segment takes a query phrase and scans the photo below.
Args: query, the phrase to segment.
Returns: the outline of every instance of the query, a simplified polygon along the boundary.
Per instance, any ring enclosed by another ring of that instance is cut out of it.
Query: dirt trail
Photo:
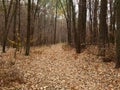
[[[79,54],[75,54],[75,52],[73,49],[69,48],[62,44],[56,44],[58,45],[48,46],[50,47],[33,48],[33,50],[31,52],[31,56],[27,57],[26,57],[22,55],[17,57],[17,65],[24,74],[24,79],[25,77],[26,83],[19,86],[22,88],[19,90],[120,90],[120,70],[115,70],[114,68],[114,64],[113,62],[109,63],[103,63],[101,59],[96,56],[91,54],[86,50],[83,53]],[[12,56],[9,51],[9,55],[11,55],[8,59]],[[4,57],[7,55],[3,55]]]

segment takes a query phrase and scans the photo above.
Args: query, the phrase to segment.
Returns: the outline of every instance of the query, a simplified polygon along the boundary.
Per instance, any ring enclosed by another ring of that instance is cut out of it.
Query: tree
[[[109,0],[109,2],[110,6],[109,4],[110,10],[110,21],[109,30],[110,32],[109,37],[109,41],[114,44],[115,42],[115,17],[114,4],[114,0]]]
[[[89,0],[89,25],[90,37],[90,43],[93,43],[93,37],[94,39],[93,35],[93,31],[92,22],[93,24],[92,11],[93,11],[92,8],[92,0]]]
[[[72,33],[71,35],[72,31],[72,28],[71,21],[72,23],[71,18],[72,14],[71,5],[69,1],[67,0],[66,1],[66,7],[67,5],[66,9],[67,13],[66,18],[67,25],[68,35],[68,44],[71,45],[72,43]]]
[[[14,14],[13,12],[13,14],[10,18],[11,7],[12,9],[13,0],[10,1],[10,4],[8,4],[8,2],[6,6],[6,2],[5,0],[2,0],[4,11],[4,15],[5,19],[4,17],[5,23],[4,27],[5,27],[3,35],[3,41],[2,48],[2,52],[5,53],[6,46],[7,40],[8,35],[10,26],[9,21],[9,19],[11,23],[12,19],[12,18]],[[8,8],[7,6],[8,5]]]
[[[94,5],[94,11],[93,24],[93,38],[92,38],[93,40],[93,44],[96,44],[97,40],[98,30],[97,17],[98,5],[98,0],[95,0]]]
[[[77,53],[80,53],[81,51],[81,42],[83,38],[82,37],[82,28],[83,30],[82,25],[83,20],[82,13],[83,13],[82,10],[82,2],[81,1],[83,0],[79,0],[79,8],[78,17],[78,21],[77,34]]]
[[[60,2],[63,12],[64,16],[66,20],[67,28],[67,36],[68,44],[71,45],[72,45],[73,41],[72,43],[73,40],[71,39],[73,39],[72,34],[72,9],[71,2],[69,0],[65,0],[65,3],[64,0],[61,1],[61,0],[58,1]],[[63,3],[61,2],[63,1]]]
[[[115,8],[116,12],[116,18],[117,24],[116,22],[117,26],[116,37],[116,64],[115,68],[120,68],[120,0],[116,0],[115,3],[116,10]]]
[[[55,23],[54,36],[54,45],[56,42],[56,35],[57,27],[57,23],[58,11],[58,0],[56,0],[55,10],[56,8],[55,13],[56,13],[55,16]]]
[[[107,29],[107,25],[106,21],[107,15],[107,0],[101,0],[100,14],[100,22],[99,29],[100,27],[99,32],[99,56],[100,56],[104,57],[105,55],[105,46],[107,34],[106,35]]]
[[[14,13],[14,19],[13,32],[13,41],[17,42],[16,41],[16,25],[17,21],[16,23],[17,17],[17,13],[18,9],[17,11],[18,7],[17,8],[18,4],[18,0],[16,0],[14,3],[14,10],[15,8]],[[16,47],[14,43],[13,46],[14,49]]]
[[[36,0],[37,4],[36,5],[34,0],[32,0],[32,4],[31,9],[32,7],[31,12],[31,24],[32,22],[31,26],[31,30],[30,34],[31,38],[29,39],[33,40],[34,38],[33,39],[35,26],[36,18],[38,11],[40,0]],[[33,42],[31,42],[31,45],[33,45]]]
[[[77,38],[76,42],[77,46],[76,44],[77,48],[76,46],[77,52],[78,53],[80,53],[82,48],[85,48],[86,40],[86,0],[79,0],[79,6],[78,19],[78,25],[77,30],[76,34],[77,32],[76,37]]]
[[[30,47],[30,37],[31,25],[31,0],[28,0],[28,13],[27,17],[28,15],[27,20],[27,32],[26,45],[26,50],[25,55],[28,56],[29,55]]]
[[[81,29],[81,33],[80,31],[81,35],[81,40],[82,48],[85,48],[86,42],[86,10],[87,12],[86,5],[86,0],[80,0],[79,1],[79,4],[81,4],[81,6],[79,9],[81,9],[81,20],[82,18],[81,23],[82,21],[81,26],[82,26]],[[81,1],[81,3],[80,2]]]
[[[75,6],[72,0],[68,1],[70,2],[70,4],[72,11],[72,25],[74,38],[74,42],[77,54],[78,53],[80,53],[81,49],[79,46],[79,42],[78,44],[80,38],[79,37],[77,32],[76,23],[76,19]]]

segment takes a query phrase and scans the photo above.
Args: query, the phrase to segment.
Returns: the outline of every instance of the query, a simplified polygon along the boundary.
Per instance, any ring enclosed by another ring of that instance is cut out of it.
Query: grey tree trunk
[[[54,36],[54,45],[56,42],[56,37],[57,25],[57,18],[58,14],[57,16],[58,12],[58,0],[56,2],[56,6],[55,10],[56,8],[55,19],[55,23]]]
[[[14,10],[15,8],[14,13],[14,19],[13,32],[13,41],[16,42],[16,36],[17,38],[16,32],[17,34],[16,30],[16,26],[17,14],[18,6],[17,8],[18,4],[18,0],[16,0],[15,4],[14,2],[14,8],[15,6]],[[15,46],[17,45],[13,44],[13,48],[17,47]]]
[[[27,24],[27,36],[26,40],[27,38],[26,43],[26,50],[25,55],[28,56],[30,51],[30,35],[31,23],[31,0],[28,0],[28,11]]]
[[[10,18],[10,21],[12,21],[12,17],[10,17],[10,12],[12,7],[13,1],[14,0],[11,0],[9,6],[7,10],[6,1],[4,0],[2,0],[4,11],[5,23],[4,27],[5,27],[3,38],[2,51],[4,54],[5,52],[7,41],[8,34],[9,30],[9,24],[10,26],[9,21]]]
[[[66,0],[67,8],[67,20],[66,18],[67,24],[68,36],[68,44],[71,45],[72,43],[72,33],[71,35],[72,31],[71,18],[72,12],[70,2],[67,0]]]
[[[78,38],[77,30],[76,25],[76,18],[75,7],[72,0],[70,0],[70,2],[72,10],[72,26],[74,38],[74,42],[77,54],[78,53],[80,53],[80,49],[78,45],[78,43],[79,41],[77,40],[81,38]]]
[[[82,13],[81,14],[82,18],[81,16],[82,20],[81,22],[82,22],[81,26],[82,24],[81,33],[81,38],[82,48],[85,48],[86,42],[86,0],[78,0],[81,1],[81,7],[80,8]]]
[[[104,57],[105,55],[105,47],[106,39],[107,35],[106,37],[107,27],[106,19],[107,15],[107,0],[101,0],[101,4],[100,13],[100,24],[99,29],[100,27],[99,32],[99,56],[100,56]]]
[[[97,35],[98,37],[98,28],[97,17],[98,5],[98,0],[95,0],[94,7],[94,12],[93,25],[93,44],[96,44],[98,40]]]
[[[115,4],[116,6],[116,17],[117,25],[116,38],[116,64],[115,68],[120,68],[120,0],[116,0]]]

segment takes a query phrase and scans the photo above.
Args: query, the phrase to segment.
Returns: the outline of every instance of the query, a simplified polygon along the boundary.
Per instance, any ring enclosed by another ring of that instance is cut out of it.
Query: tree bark
[[[105,54],[105,47],[106,39],[107,35],[106,37],[107,27],[106,19],[107,15],[107,0],[101,0],[101,4],[100,13],[100,24],[99,29],[100,27],[99,34],[99,56],[103,56],[104,58]]]
[[[98,40],[97,38],[98,34],[98,30],[97,17],[98,5],[98,0],[95,0],[94,7],[94,12],[93,25],[93,44],[96,44]]]
[[[116,18],[117,24],[116,22],[117,26],[116,37],[116,64],[115,68],[120,68],[120,0],[116,0],[115,4],[116,6]]]
[[[4,11],[5,23],[4,27],[5,27],[3,38],[2,51],[4,54],[6,50],[5,51],[6,47],[7,40],[9,29],[9,27],[10,23],[9,25],[10,12],[12,7],[13,1],[14,0],[11,0],[9,6],[7,11],[7,9],[5,0],[2,0]],[[10,20],[11,22],[12,18],[12,16]]]
[[[70,5],[72,9],[72,25],[74,38],[74,42],[77,54],[78,52],[79,54],[81,50],[80,49],[78,45],[78,43],[79,41],[77,40],[81,38],[78,38],[77,30],[76,25],[76,18],[75,7],[72,0],[70,0]]]
[[[17,16],[17,12],[18,6],[17,8],[18,4],[18,0],[16,0],[16,2],[14,4],[15,7],[14,10],[15,8],[14,13],[14,19],[13,32],[13,41],[16,42],[16,36],[17,38],[16,32],[17,34],[16,29],[16,22]],[[16,46],[17,45],[13,44],[13,48],[16,48]]]
[[[26,43],[26,50],[25,55],[28,56],[30,51],[30,36],[31,24],[31,0],[28,0],[28,11],[27,24],[27,36],[26,40],[27,38]]]
[[[56,42],[56,37],[57,25],[57,18],[58,14],[57,16],[58,12],[58,0],[56,2],[55,12],[56,10],[55,15],[55,22],[54,35],[54,45]]]

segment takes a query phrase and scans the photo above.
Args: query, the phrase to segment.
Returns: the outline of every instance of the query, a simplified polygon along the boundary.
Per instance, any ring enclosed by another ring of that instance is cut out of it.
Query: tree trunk
[[[90,42],[92,45],[93,41],[93,31],[92,28],[93,30],[92,24],[92,20],[93,22],[92,17],[92,2],[93,1],[89,0],[89,25],[90,37]]]
[[[82,48],[85,48],[86,40],[86,0],[80,0],[81,2],[81,8],[80,8],[82,12],[81,11],[82,21],[81,20],[82,24],[80,25],[82,25],[81,32],[81,40]]]
[[[98,40],[97,38],[98,34],[98,30],[97,17],[98,5],[98,0],[95,0],[94,7],[94,12],[93,25],[93,44],[96,44]]]
[[[116,6],[116,18],[117,24],[116,22],[117,26],[116,37],[116,64],[115,68],[120,68],[120,0],[116,0],[115,4]]]
[[[72,33],[71,35],[72,31],[71,18],[72,12],[70,2],[67,0],[66,0],[67,8],[67,18],[66,16],[67,20],[66,18],[67,24],[68,36],[68,44],[71,45],[72,43]]]
[[[107,15],[107,0],[101,0],[101,4],[100,13],[100,24],[99,29],[100,27],[99,36],[99,56],[103,56],[104,58],[105,54],[105,45],[106,39],[107,35],[106,37],[107,27],[106,19]]]
[[[27,35],[26,46],[26,50],[25,55],[28,56],[30,51],[30,32],[31,26],[30,28],[31,24],[31,0],[28,0],[28,11],[27,24]]]
[[[56,42],[56,37],[57,25],[57,20],[58,8],[58,0],[56,2],[56,6],[55,10],[56,8],[55,19],[55,23],[54,36],[54,45]]]
[[[78,45],[78,43],[79,41],[77,40],[81,38],[78,38],[77,30],[76,25],[76,18],[75,7],[72,0],[70,0],[70,5],[72,9],[72,25],[73,29],[74,41],[75,46],[77,54],[78,52],[79,54],[81,50],[80,49]]]
[[[2,0],[4,11],[5,23],[4,27],[5,27],[3,38],[2,51],[4,54],[5,52],[7,40],[9,29],[9,19],[10,17],[9,18],[11,9],[12,8],[13,0],[11,0],[9,5],[8,10],[5,2],[5,0]],[[12,17],[10,20],[11,21],[12,21]]]
[[[13,41],[16,42],[16,36],[17,38],[16,31],[16,22],[17,16],[17,12],[18,0],[16,0],[15,4],[14,7],[15,5],[14,15],[14,19],[13,32]],[[13,44],[13,48],[16,48],[16,46],[17,45]]]

